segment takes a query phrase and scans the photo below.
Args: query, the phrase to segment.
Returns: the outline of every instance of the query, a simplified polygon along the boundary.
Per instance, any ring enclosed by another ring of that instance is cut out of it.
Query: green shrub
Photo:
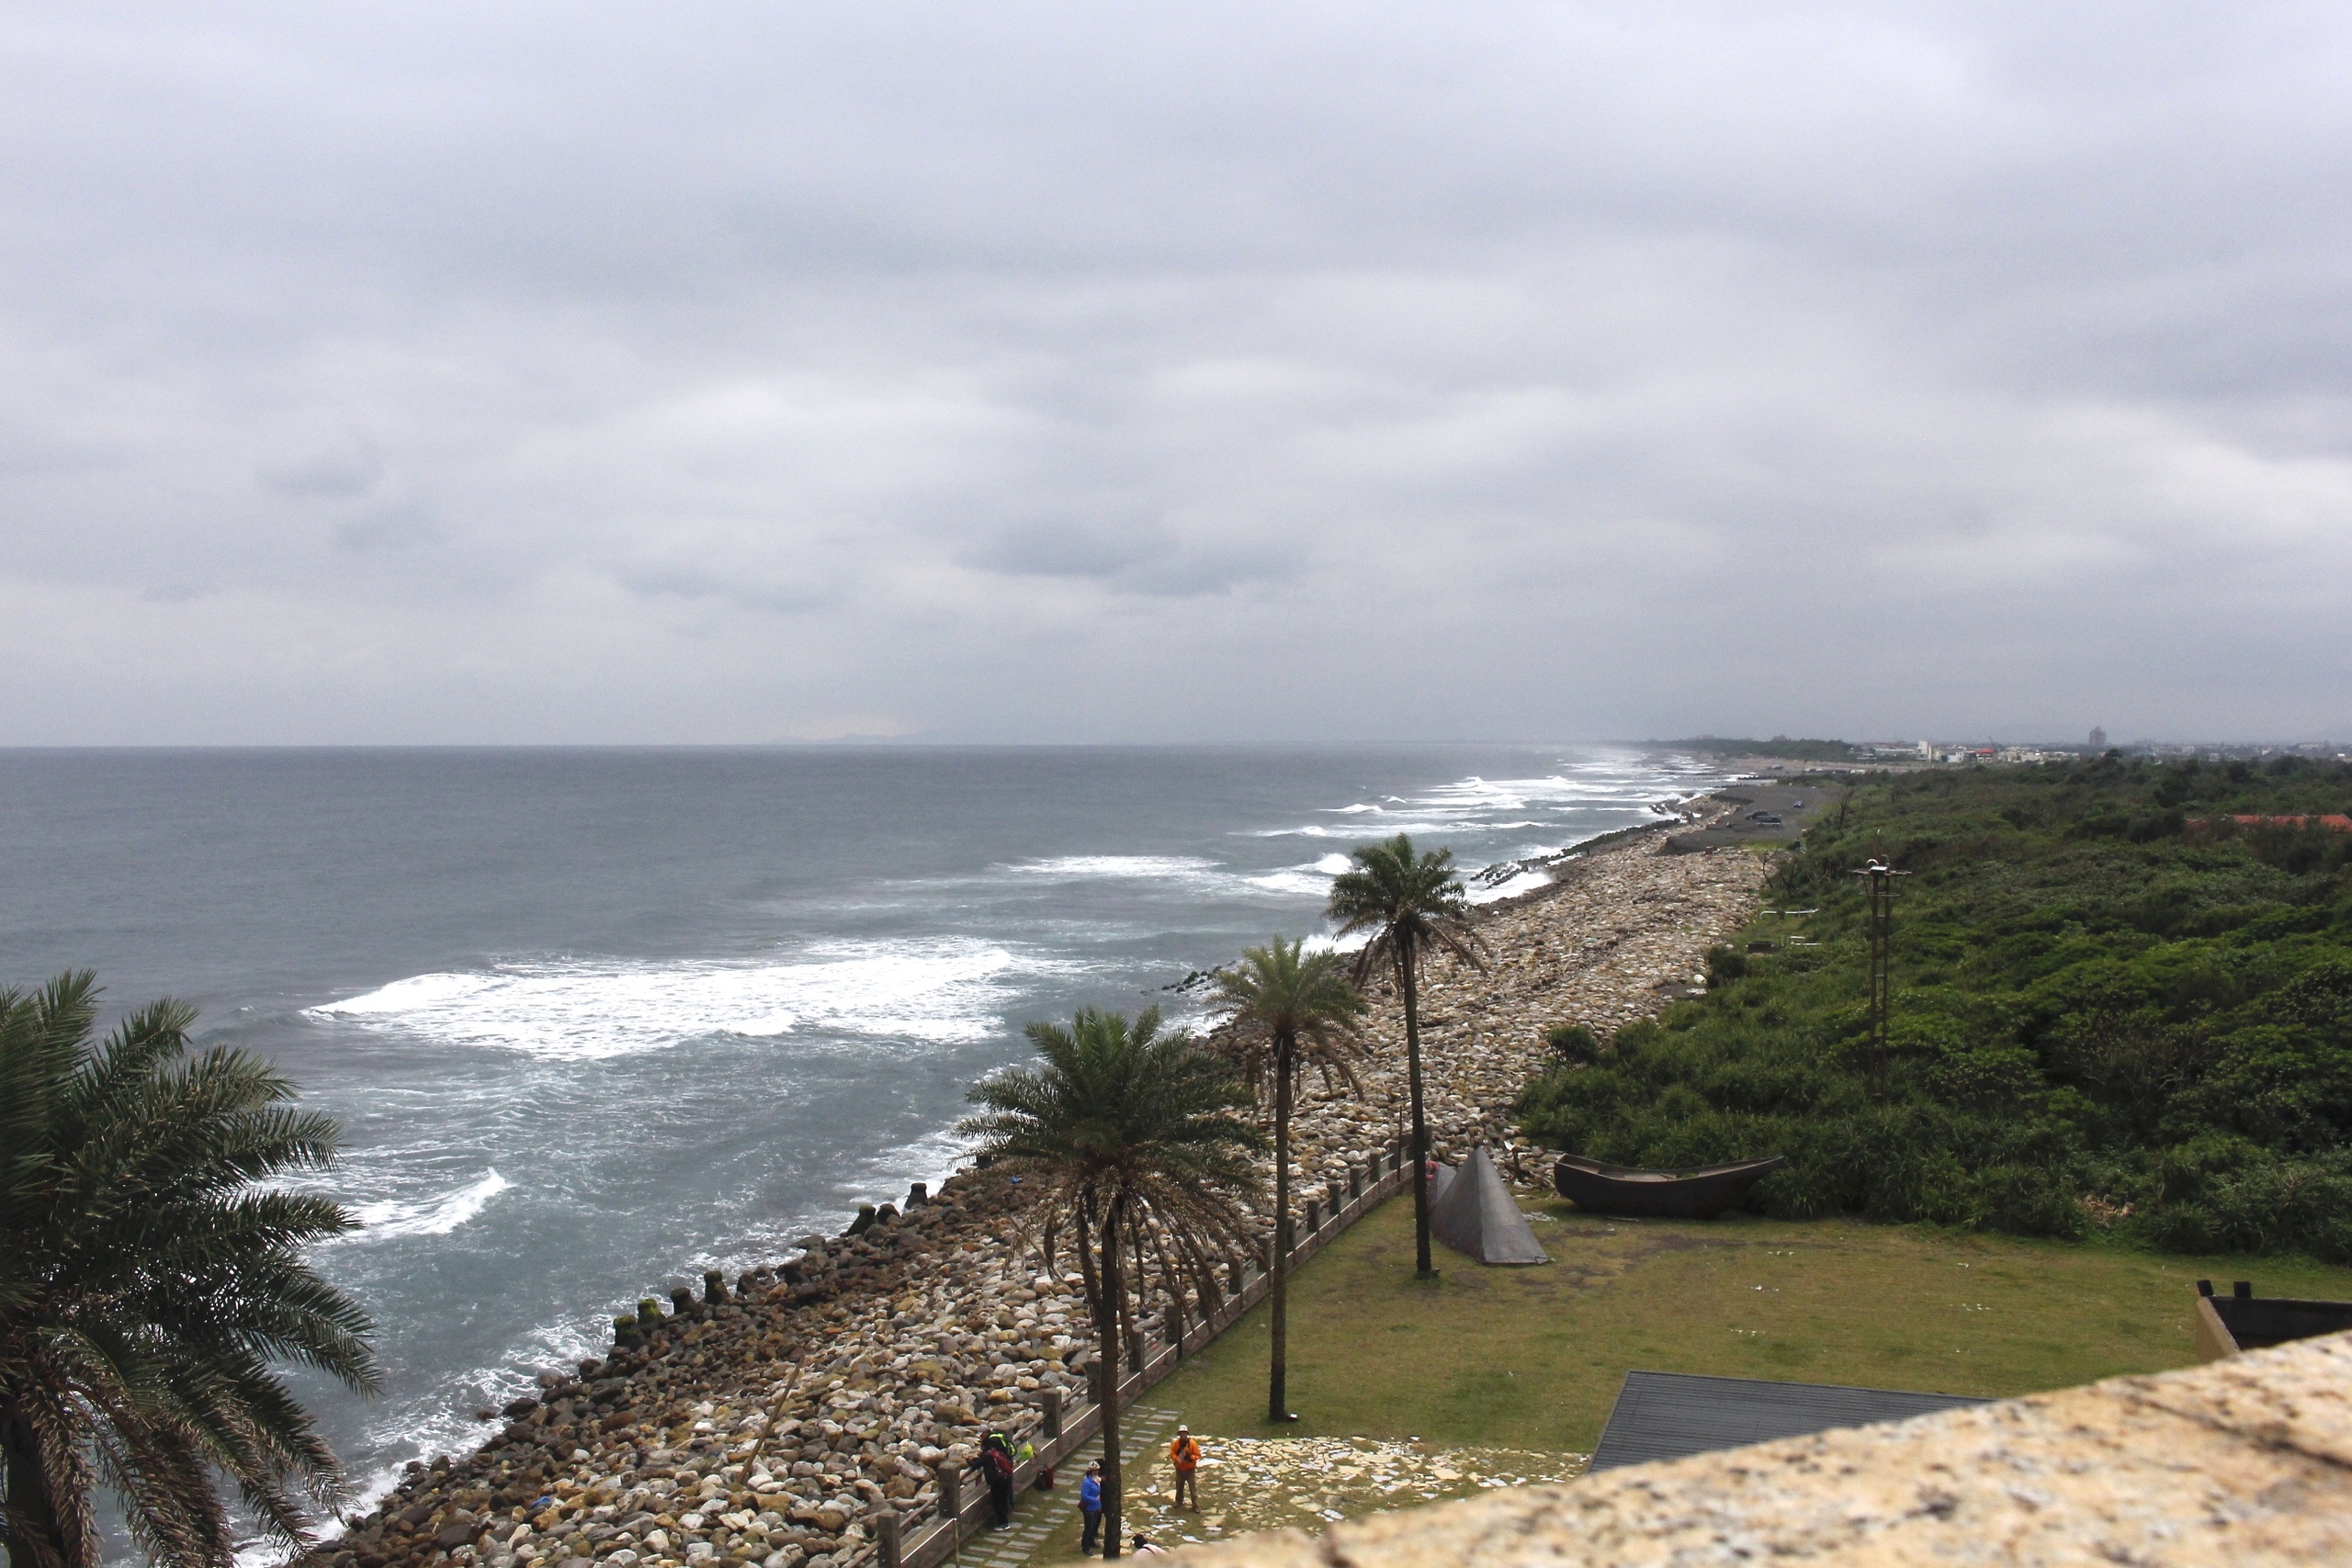
[[[1599,1058],[1601,1049],[1600,1041],[1589,1027],[1579,1024],[1563,1024],[1551,1029],[1544,1037],[1547,1046],[1555,1058],[1564,1065],[1576,1066],[1591,1064]]]
[[[1624,1165],[1677,1167],[1779,1153],[1791,1162],[1752,1190],[1752,1207],[1788,1219],[1842,1213],[2057,1237],[2081,1236],[2094,1223],[2161,1248],[2302,1251],[2352,1260],[2352,836],[2288,829],[2235,831],[2228,816],[2333,813],[2352,805],[2352,767],[2154,764],[2113,754],[2079,764],[1917,774],[1866,784],[1774,874],[1769,903],[1820,908],[1803,931],[1811,941],[1754,965],[1732,944],[1709,951],[1710,995],[1622,1030],[1605,1049],[1587,1032],[1554,1031],[1555,1067],[1527,1087],[1519,1105],[1527,1130],[1555,1145]],[[1895,925],[1894,1008],[1883,1053],[1870,1045],[1860,900],[1850,871],[1874,855],[1907,870]]]

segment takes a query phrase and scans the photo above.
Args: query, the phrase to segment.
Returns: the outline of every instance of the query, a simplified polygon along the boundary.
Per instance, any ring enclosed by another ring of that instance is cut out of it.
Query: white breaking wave
[[[1351,868],[1353,863],[1347,854],[1333,852],[1322,856],[1316,861],[1246,878],[1251,886],[1272,892],[1318,897],[1327,895],[1332,879]]]
[[[370,1241],[400,1236],[448,1235],[479,1214],[496,1194],[506,1190],[513,1185],[492,1167],[481,1179],[429,1202],[410,1204],[390,1200],[355,1205],[351,1212],[364,1228],[347,1239],[355,1241]]]
[[[1346,856],[1332,854],[1309,863],[1256,873],[1233,870],[1221,862],[1199,857],[1092,855],[1062,857],[1022,863],[1005,869],[1018,874],[1057,880],[1103,879],[1174,882],[1208,897],[1251,897],[1267,894],[1283,897],[1322,897],[1328,891],[1329,879],[1350,864]]]
[[[1548,871],[1523,871],[1492,886],[1473,886],[1467,889],[1467,901],[1474,905],[1480,905],[1514,897],[1548,885],[1553,879]]]
[[[1054,879],[1193,880],[1217,874],[1220,863],[1200,857],[1134,855],[1075,855],[1019,863],[1008,868],[1020,874]]]
[[[1376,825],[1340,826],[1311,824],[1295,827],[1254,830],[1250,836],[1266,838],[1296,837],[1363,840],[1369,837],[1388,837],[1399,832],[1425,834],[1438,833],[1473,824],[1430,820],[1382,821]]]
[[[826,944],[793,961],[765,964],[537,962],[503,964],[483,973],[423,975],[309,1010],[312,1016],[422,1034],[442,1043],[506,1049],[552,1059],[596,1059],[669,1047],[718,1033],[773,1038],[803,1030],[959,1044],[990,1037],[1014,994],[1008,979],[1017,971],[1043,973],[1068,967],[1049,961],[1022,960],[1001,946],[969,940],[905,943]]]
[[[1412,798],[1391,796],[1322,809],[1326,815],[1357,818],[1352,822],[1321,823],[1255,830],[1251,836],[1357,840],[1402,832],[1419,836],[1515,831],[1564,825],[1554,819],[1527,814],[1563,811],[1630,813],[1657,799],[1661,793],[1681,794],[1692,773],[1705,770],[1623,757],[1589,762],[1564,764],[1560,772],[1547,776],[1493,779],[1474,775],[1435,786]]]

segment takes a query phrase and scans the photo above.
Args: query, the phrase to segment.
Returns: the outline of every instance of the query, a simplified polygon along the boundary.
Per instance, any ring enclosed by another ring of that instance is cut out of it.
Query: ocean
[[[484,1430],[473,1414],[514,1398],[537,1371],[604,1350],[613,1312],[716,1268],[733,1273],[951,1169],[967,1087],[1026,1053],[1022,1027],[1090,1005],[1200,1021],[1198,994],[1170,987],[1271,936],[1320,933],[1323,895],[1350,846],[1402,830],[1453,850],[1467,873],[1638,823],[1722,776],[1693,758],[1550,746],[1334,750],[867,748],[714,750],[0,750],[0,984],[31,986],[67,967],[94,967],[118,1008],[169,994],[201,1008],[200,1035],[270,1057],[345,1129],[345,1157],[322,1183],[365,1223],[315,1261],[375,1317],[386,1390],[371,1402],[296,1377],[365,1494],[380,1493],[405,1461],[469,1448]],[[1475,891],[1489,898],[1528,885],[1506,866]]]

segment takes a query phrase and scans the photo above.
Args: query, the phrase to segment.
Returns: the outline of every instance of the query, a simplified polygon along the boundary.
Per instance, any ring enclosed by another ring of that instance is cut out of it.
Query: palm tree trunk
[[[1412,1132],[1412,1164],[1418,1276],[1426,1278],[1434,1275],[1431,1253],[1428,1183],[1429,1140],[1424,1110],[1422,1066],[1419,1038],[1416,953],[1409,934],[1401,933],[1397,948],[1397,966],[1405,1014],[1408,1065],[1408,1078]]]
[[[1128,1294],[1124,1289],[1117,1296],[1124,1316],[1123,1328],[1126,1340],[1126,1354],[1130,1371],[1140,1373],[1143,1370],[1144,1337],[1139,1325],[1148,1303],[1145,1299],[1147,1281],[1139,1236],[1134,1234],[1141,1229],[1139,1218],[1130,1228],[1134,1265],[1133,1303],[1130,1308]]]
[[[1102,1502],[1104,1534],[1103,1556],[1114,1559],[1120,1555],[1122,1467],[1118,1416],[1119,1387],[1125,1377],[1119,1351],[1120,1315],[1124,1309],[1125,1285],[1120,1273],[1118,1225],[1120,1204],[1114,1201],[1104,1213],[1102,1232],[1102,1303],[1096,1313],[1102,1454]]]
[[[1274,1238],[1269,1291],[1272,1341],[1268,1416],[1269,1422],[1286,1422],[1287,1280],[1292,1246],[1290,1145],[1293,1107],[1293,1042],[1286,1033],[1276,1035],[1274,1101],[1275,1144]]]
[[[45,1554],[51,1562],[61,1564],[71,1562],[49,1491],[39,1442],[30,1423],[12,1412],[0,1418],[0,1461],[6,1466],[6,1503],[20,1538],[8,1551],[10,1568],[38,1568]]]
[[[1166,1319],[1172,1348],[1180,1361],[1184,1357],[1189,1309],[1185,1299],[1183,1276],[1170,1254],[1164,1236],[1154,1235],[1153,1254],[1158,1262],[1164,1290],[1169,1299]]]

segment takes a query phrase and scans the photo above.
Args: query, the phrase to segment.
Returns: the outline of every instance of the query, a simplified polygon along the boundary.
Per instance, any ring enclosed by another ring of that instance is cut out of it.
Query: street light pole
[[[1869,946],[1869,984],[1870,1072],[1874,1081],[1880,1076],[1888,1053],[1888,1016],[1891,1001],[1892,905],[1894,898],[1894,878],[1910,874],[1899,871],[1874,858],[1854,874],[1862,878],[1866,899],[1866,931]]]

